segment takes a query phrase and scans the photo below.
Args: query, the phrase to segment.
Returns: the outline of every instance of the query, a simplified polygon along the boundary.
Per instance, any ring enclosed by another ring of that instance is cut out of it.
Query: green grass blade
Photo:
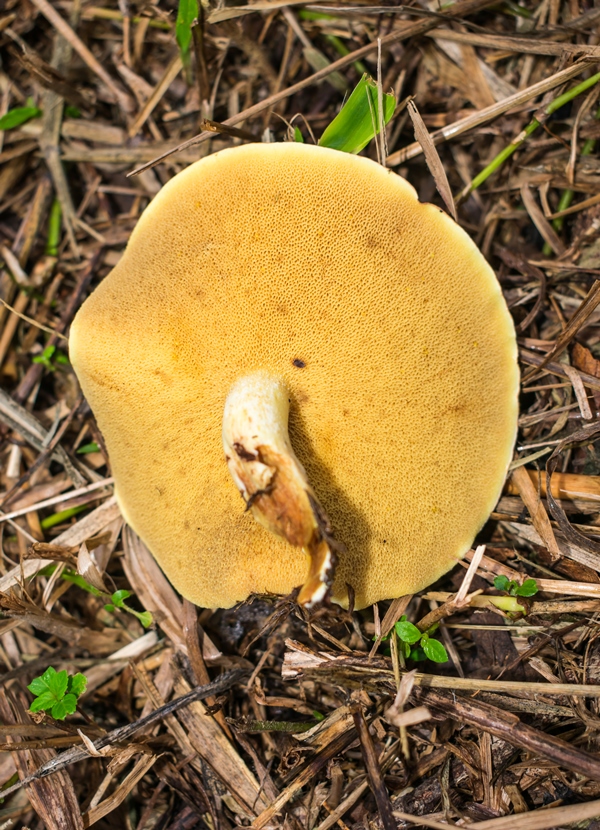
[[[179,0],[178,11],[175,30],[176,32],[176,39],[179,46],[181,56],[184,66],[189,66],[189,61],[190,48],[192,37],[192,25],[199,15],[199,8],[197,0]]]
[[[25,106],[23,107],[18,107],[8,111],[5,115],[0,118],[0,130],[8,130],[13,129],[25,123],[33,118],[39,117],[43,112],[36,106]]]
[[[318,145],[351,153],[358,153],[370,142],[379,131],[379,118],[377,86],[374,80],[365,74],[361,79],[336,117],[325,130],[319,141]],[[383,93],[383,120],[386,125],[393,115],[396,103],[394,95]]]

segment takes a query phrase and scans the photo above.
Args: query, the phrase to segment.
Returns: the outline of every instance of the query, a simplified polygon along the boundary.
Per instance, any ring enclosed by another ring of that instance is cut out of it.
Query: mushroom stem
[[[226,400],[223,419],[223,442],[228,468],[247,506],[259,523],[294,546],[302,548],[310,557],[309,573],[298,597],[300,603],[309,607],[323,600],[333,580],[337,558],[335,550],[340,548],[333,538],[328,520],[311,487],[304,469],[293,451],[288,434],[289,396],[283,381],[261,372],[240,378],[232,387]]]

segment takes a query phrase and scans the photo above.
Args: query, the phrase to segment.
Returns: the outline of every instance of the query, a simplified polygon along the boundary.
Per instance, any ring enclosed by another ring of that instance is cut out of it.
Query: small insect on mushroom
[[[301,585],[299,600],[310,607],[327,595],[345,606],[350,585],[358,608],[425,588],[465,554],[499,497],[516,437],[518,378],[515,332],[495,275],[466,233],[438,208],[420,202],[407,181],[367,159],[321,147],[282,143],[246,145],[222,151],[191,165],[163,188],[140,218],[120,262],[83,305],[71,325],[70,357],[106,440],[123,516],[148,546],[174,585],[184,596],[202,606],[228,607],[254,593],[286,593]]]

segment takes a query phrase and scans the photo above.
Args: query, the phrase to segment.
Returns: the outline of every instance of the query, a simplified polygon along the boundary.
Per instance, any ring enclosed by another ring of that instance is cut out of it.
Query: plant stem
[[[600,71],[550,102],[544,110],[542,120],[534,118],[509,145],[502,150],[465,188],[458,197],[459,201],[463,199],[479,187],[494,173],[499,169],[502,165],[537,129],[547,118],[567,103],[593,86],[600,81]]]
[[[575,193],[576,192],[568,187],[561,195],[556,212],[560,212],[566,210],[571,206]],[[596,139],[588,139],[584,144],[580,156],[585,157],[591,155],[596,148]],[[556,217],[552,223],[554,230],[560,233],[563,227],[565,217]],[[550,246],[545,242],[543,250],[544,256],[549,256],[551,252]],[[595,114],[595,119],[600,121],[600,107]]]

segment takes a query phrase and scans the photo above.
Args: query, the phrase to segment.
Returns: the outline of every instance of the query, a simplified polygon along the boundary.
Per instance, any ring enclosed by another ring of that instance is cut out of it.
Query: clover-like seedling
[[[152,614],[148,611],[140,612],[134,610],[125,603],[125,600],[132,596],[132,592],[122,589],[115,592],[111,595],[111,603],[105,605],[105,609],[110,612],[118,608],[123,610],[137,618],[144,628],[148,628],[153,622]]]
[[[30,712],[48,711],[57,720],[64,720],[68,714],[73,714],[77,707],[77,700],[85,690],[87,685],[87,678],[81,672],[70,676],[65,669],[58,672],[52,667],[48,667],[42,675],[33,679],[27,688],[36,696],[30,707]]]
[[[56,346],[52,345],[48,345],[43,351],[41,355],[34,356],[31,362],[38,364],[42,364],[47,370],[52,372],[56,370],[56,364],[64,365],[68,365],[69,362],[67,356],[58,351],[55,356]],[[52,362],[54,358],[54,363]]]
[[[17,107],[12,109],[5,113],[0,119],[0,131],[15,129],[33,118],[36,118],[42,115],[42,111],[35,105],[32,98],[27,98],[27,106]]]
[[[428,659],[434,662],[441,663],[447,662],[449,658],[446,649],[440,641],[430,636],[438,627],[437,623],[425,632],[422,632],[403,615],[395,625],[395,632],[402,645],[403,652],[405,657],[417,661]]]
[[[494,580],[494,586],[497,590],[504,591],[510,596],[515,597],[530,597],[535,595],[539,590],[535,579],[531,578],[525,579],[520,586],[515,580],[510,580],[504,575],[497,575]]]

